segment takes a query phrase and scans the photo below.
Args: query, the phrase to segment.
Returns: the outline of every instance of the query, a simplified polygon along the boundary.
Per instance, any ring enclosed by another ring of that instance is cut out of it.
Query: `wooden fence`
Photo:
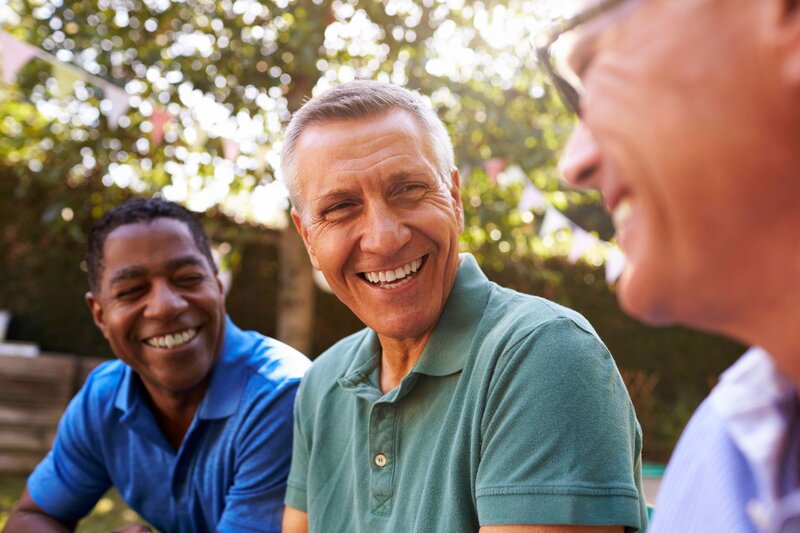
[[[83,357],[71,355],[43,354],[36,357],[24,357],[6,356],[0,357],[0,473],[27,473],[31,471],[51,447],[60,416],[88,375],[103,359]]]

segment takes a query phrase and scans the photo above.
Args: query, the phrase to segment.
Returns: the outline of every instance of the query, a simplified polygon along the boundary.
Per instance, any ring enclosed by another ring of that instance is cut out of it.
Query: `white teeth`
[[[191,328],[184,331],[174,333],[162,336],[149,338],[144,341],[147,344],[154,347],[171,349],[172,348],[186,343],[193,339],[197,334],[197,328]]]
[[[633,202],[630,198],[626,197],[618,203],[612,214],[612,219],[614,226],[617,230],[621,230],[624,225],[630,218],[633,212]]]
[[[364,275],[369,282],[374,283],[391,283],[403,279],[412,273],[417,271],[423,262],[420,258],[394,270],[371,272],[365,272]],[[393,283],[392,287],[398,285]]]

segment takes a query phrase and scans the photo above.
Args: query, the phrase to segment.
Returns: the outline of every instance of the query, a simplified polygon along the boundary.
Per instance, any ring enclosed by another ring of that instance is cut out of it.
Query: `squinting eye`
[[[332,221],[343,219],[348,216],[355,208],[357,204],[350,202],[340,202],[323,210],[322,215],[323,220]]]
[[[128,288],[120,291],[116,294],[116,298],[121,299],[134,299],[143,293],[145,287],[136,287]]]
[[[421,198],[429,189],[427,185],[419,183],[412,184],[406,184],[399,188],[396,194],[399,198],[412,200]]]
[[[182,285],[186,285],[189,286],[199,284],[206,278],[202,275],[186,275],[188,276],[183,276],[178,279],[177,282]]]

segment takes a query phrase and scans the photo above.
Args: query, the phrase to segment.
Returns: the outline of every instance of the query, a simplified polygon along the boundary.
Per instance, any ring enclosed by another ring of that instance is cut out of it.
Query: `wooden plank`
[[[25,377],[36,378],[47,381],[54,381],[63,380],[64,376],[70,374],[75,364],[75,356],[40,355],[36,357],[20,357],[8,356],[0,357],[0,374],[4,377],[16,377],[21,376]]]
[[[55,429],[46,427],[38,428],[0,427],[0,454],[16,451],[36,451],[42,453],[47,452],[52,445],[53,440],[55,436]]]
[[[55,407],[44,409],[28,409],[5,405],[0,404],[0,427],[14,426],[25,427],[54,427],[56,426],[65,407],[64,404]]]
[[[29,473],[47,453],[55,436],[58,422],[69,401],[75,394],[91,371],[105,360],[98,358],[92,358],[48,353],[34,358],[6,356],[0,357],[0,473]]]
[[[0,454],[0,473],[15,474],[26,474],[32,471],[45,455],[44,453],[30,452],[17,452],[13,453],[7,453]]]
[[[64,382],[44,382],[18,379],[14,380],[0,379],[0,401],[3,405],[33,408],[37,407],[64,406],[72,395],[72,384]]]

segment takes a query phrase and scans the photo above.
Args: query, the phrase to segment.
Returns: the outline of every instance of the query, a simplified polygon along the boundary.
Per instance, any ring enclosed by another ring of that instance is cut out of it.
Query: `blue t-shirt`
[[[141,381],[130,367],[115,359],[96,368],[63,414],[53,448],[28,479],[29,493],[38,506],[52,516],[71,523],[86,515],[112,484],[131,508],[160,530],[168,533],[217,531],[224,532],[279,531],[292,446],[292,410],[297,387],[310,361],[290,347],[254,332],[242,332],[228,318],[222,352],[212,374],[208,390],[177,453],[160,430],[147,401]]]

